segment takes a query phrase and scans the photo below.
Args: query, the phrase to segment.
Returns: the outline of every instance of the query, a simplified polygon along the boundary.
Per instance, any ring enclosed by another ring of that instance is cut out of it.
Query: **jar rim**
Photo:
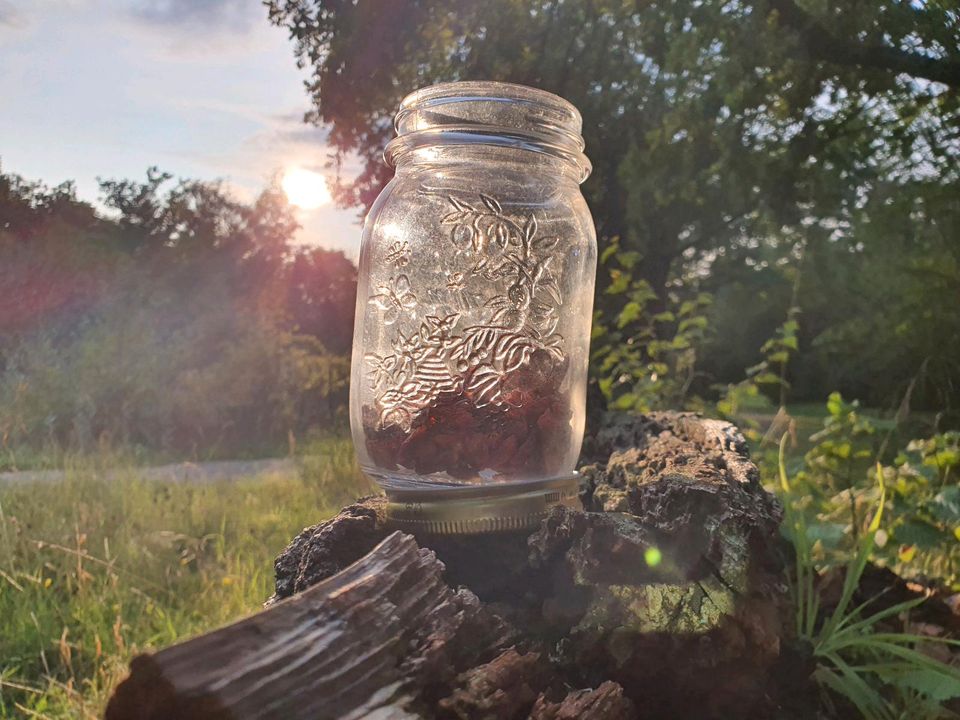
[[[468,97],[480,97],[492,99],[512,100],[534,104],[569,113],[575,130],[579,132],[582,127],[582,116],[578,109],[570,102],[558,95],[542,89],[519,84],[499,81],[453,81],[439,83],[418,89],[405,96],[399,106],[398,118],[406,111],[436,99],[454,99]]]
[[[440,145],[482,145],[506,147],[546,154],[563,160],[577,170],[577,182],[583,182],[593,169],[584,152],[584,142],[581,134],[582,116],[573,104],[557,95],[541,89],[517,84],[495,81],[462,81],[441,83],[419,89],[409,94],[401,101],[394,124],[397,135],[385,148],[384,157],[388,164],[395,167],[410,153],[421,148]],[[470,117],[475,110],[480,116]]]

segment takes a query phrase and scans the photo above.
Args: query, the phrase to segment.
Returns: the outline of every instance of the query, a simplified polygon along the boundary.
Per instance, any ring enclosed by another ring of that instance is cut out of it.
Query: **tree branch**
[[[865,67],[906,74],[944,84],[955,89],[960,88],[960,59],[952,58],[940,59],[881,44],[865,44],[852,39],[838,39],[817,19],[797,5],[794,0],[770,0],[770,7],[777,12],[781,24],[798,32],[812,56],[838,65]]]

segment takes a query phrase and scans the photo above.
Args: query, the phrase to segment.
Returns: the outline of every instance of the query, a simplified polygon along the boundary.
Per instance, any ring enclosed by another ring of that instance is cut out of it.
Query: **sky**
[[[98,200],[97,177],[143,179],[148,167],[155,165],[179,178],[222,179],[237,199],[252,200],[272,179],[297,168],[330,174],[325,129],[305,124],[302,119],[310,104],[303,83],[306,73],[297,68],[287,31],[270,25],[260,0],[0,0],[0,168],[51,185],[74,179],[81,199]],[[355,260],[359,244],[360,226],[356,209],[337,209],[328,202],[312,210],[296,210],[302,227],[296,241],[339,249]]]

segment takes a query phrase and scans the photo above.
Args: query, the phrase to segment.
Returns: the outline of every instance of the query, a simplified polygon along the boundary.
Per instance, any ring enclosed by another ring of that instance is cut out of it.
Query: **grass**
[[[161,647],[255,611],[273,591],[273,559],[299,529],[329,516],[345,502],[369,489],[357,470],[349,441],[330,438],[308,446],[295,471],[212,484],[174,484],[143,480],[136,469],[114,455],[67,459],[63,481],[0,486],[0,717],[98,718],[113,687],[124,676],[129,659],[141,651]],[[101,479],[107,467],[121,470],[108,481]]]
[[[938,719],[952,716],[941,703],[960,695],[960,669],[939,661],[928,653],[931,645],[960,647],[960,641],[941,637],[900,631],[890,632],[883,627],[884,621],[904,616],[927,600],[924,596],[875,611],[870,607],[878,598],[873,598],[856,607],[852,607],[853,598],[874,548],[885,510],[886,496],[882,468],[877,464],[876,475],[879,498],[871,521],[856,540],[856,547],[845,567],[843,588],[836,606],[824,617],[818,586],[818,569],[814,560],[806,522],[785,469],[784,457],[788,436],[784,434],[779,445],[778,476],[785,512],[784,527],[796,551],[795,565],[789,579],[793,605],[796,612],[796,635],[810,646],[817,665],[813,676],[822,689],[850,703],[865,720]],[[830,716],[837,716],[832,696],[825,692],[822,697],[823,705],[831,709]]]

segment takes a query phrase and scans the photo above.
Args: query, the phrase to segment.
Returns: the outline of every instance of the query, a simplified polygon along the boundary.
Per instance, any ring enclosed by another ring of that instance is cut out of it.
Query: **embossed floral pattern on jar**
[[[386,156],[397,174],[380,195],[365,221],[361,251],[351,394],[351,425],[361,466],[390,493],[412,489],[533,483],[572,475],[583,435],[585,392],[596,255],[595,227],[578,187],[591,170],[583,151],[579,113],[568,102],[543,91],[500,83],[450,83],[415,92],[404,100],[396,120],[398,136],[387,148]]]

